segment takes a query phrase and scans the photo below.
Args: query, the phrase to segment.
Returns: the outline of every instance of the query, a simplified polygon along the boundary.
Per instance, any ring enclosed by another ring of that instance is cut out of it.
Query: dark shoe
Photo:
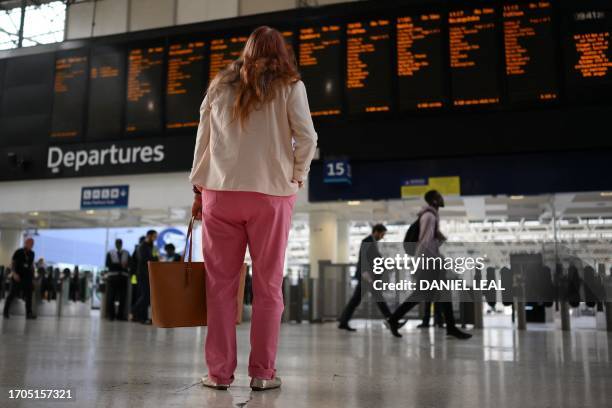
[[[38,317],[32,314],[27,314],[26,317],[26,319],[31,320],[33,320],[37,318]]]
[[[400,327],[399,323],[395,320],[391,318],[387,318],[389,319],[385,319],[384,323],[387,328],[391,331],[392,335],[398,338],[401,338],[402,336],[398,331]]]
[[[472,336],[471,334],[467,333],[464,332],[455,327],[448,330],[447,331],[447,336],[453,337],[462,340],[466,340],[471,338]]]
[[[3,313],[3,315],[4,319],[8,319],[10,318],[8,313]]]
[[[140,322],[143,324],[146,325],[152,325],[152,321],[151,319],[147,319]]]
[[[349,331],[350,332],[354,332],[358,330],[356,329],[351,327],[347,324],[339,324],[338,327],[338,329],[343,330]]]
[[[425,329],[431,327],[429,326],[431,325],[422,323],[416,326],[418,328],[423,328]]]

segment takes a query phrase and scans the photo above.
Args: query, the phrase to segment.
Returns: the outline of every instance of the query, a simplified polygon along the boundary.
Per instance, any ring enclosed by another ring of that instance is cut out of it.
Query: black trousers
[[[347,325],[354,313],[354,312],[361,302],[362,294],[362,285],[361,278],[355,289],[351,298],[345,307],[339,319],[340,325]],[[387,318],[391,316],[391,312],[387,304],[381,296],[380,292],[372,290],[370,290],[376,301],[377,306],[384,317]]]
[[[115,318],[122,319],[126,319],[126,300],[128,279],[127,275],[114,275],[108,277],[107,282],[107,297],[106,295],[107,303],[106,305],[107,317],[113,321]],[[115,311],[115,302],[119,302],[118,312]]]
[[[5,301],[4,308],[4,315],[9,315],[10,307],[11,304],[14,299],[19,296],[19,293],[23,293],[23,297],[26,304],[26,313],[31,316],[32,312],[32,302],[33,282],[30,280],[24,280],[23,277],[19,283],[13,280],[11,282],[11,286],[10,291]]]
[[[133,316],[135,320],[142,321],[148,320],[148,309],[150,305],[150,293],[149,278],[148,273],[141,273],[138,277],[138,292],[139,296],[137,301],[133,308]]]
[[[448,331],[455,328],[455,317],[453,314],[453,304],[450,302],[440,302],[435,300],[440,294],[434,292],[426,293],[416,290],[401,304],[397,307],[391,316],[390,320],[398,321],[414,307],[420,303],[425,299],[427,301],[436,301],[436,307],[436,308],[440,307],[443,316],[446,323],[446,330]]]

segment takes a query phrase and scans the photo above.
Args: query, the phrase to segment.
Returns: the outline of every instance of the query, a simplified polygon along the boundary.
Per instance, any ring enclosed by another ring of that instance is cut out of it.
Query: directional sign
[[[83,187],[81,193],[81,209],[119,208],[126,208],[128,205],[129,189],[129,185],[119,185],[115,186],[105,186]]]

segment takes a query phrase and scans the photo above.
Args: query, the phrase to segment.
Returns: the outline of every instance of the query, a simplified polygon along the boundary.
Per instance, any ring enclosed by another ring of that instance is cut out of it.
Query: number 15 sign
[[[341,160],[326,160],[324,163],[325,170],[324,171],[324,183],[336,183],[351,184],[352,180],[351,166],[348,160],[343,159]]]

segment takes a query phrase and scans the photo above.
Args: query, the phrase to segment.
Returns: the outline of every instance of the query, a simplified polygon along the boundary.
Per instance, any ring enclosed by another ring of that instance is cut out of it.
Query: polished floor
[[[360,331],[352,333],[337,330],[334,324],[283,324],[277,369],[283,380],[283,389],[261,393],[250,392],[246,370],[248,347],[248,323],[239,327],[239,363],[236,382],[227,392],[202,388],[198,380],[206,371],[202,356],[204,329],[158,329],[131,323],[102,321],[97,317],[86,318],[78,317],[58,319],[46,316],[32,322],[16,316],[8,320],[0,321],[0,407],[21,406],[136,407],[203,407],[240,408],[273,407],[279,408],[326,407],[376,408],[397,407],[521,407],[598,407],[612,407],[612,334],[587,328],[564,333],[551,326],[543,328],[539,326],[524,332],[516,332],[507,324],[473,332],[475,338],[464,342],[446,339],[443,330],[418,330],[411,321],[404,330],[402,339],[392,338],[377,320],[355,322]],[[41,402],[8,400],[8,389],[71,388],[75,402]]]

